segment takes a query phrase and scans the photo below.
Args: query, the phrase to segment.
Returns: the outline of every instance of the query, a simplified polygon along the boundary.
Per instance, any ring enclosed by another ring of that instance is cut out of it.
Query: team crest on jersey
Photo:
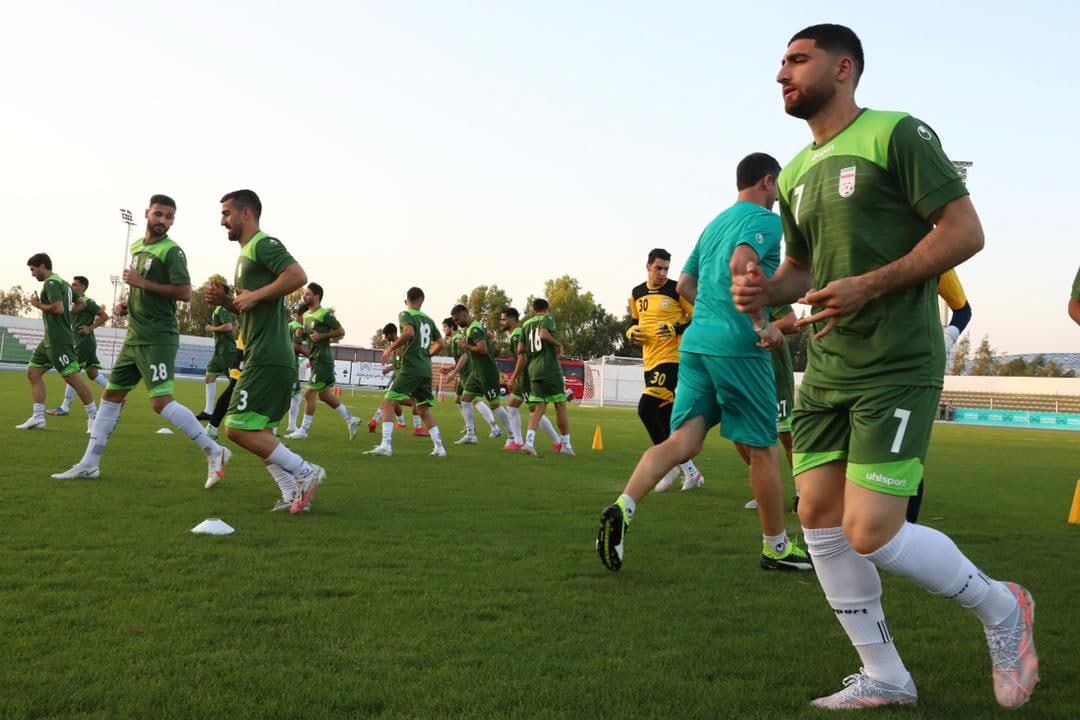
[[[145,260],[144,267],[144,274],[149,272],[152,264],[153,258],[149,257]]]
[[[666,297],[665,297],[661,299],[661,307],[663,310],[667,310],[670,306],[670,302],[668,298]]]
[[[844,168],[840,171],[838,191],[840,196],[846,198],[850,197],[854,194],[856,179],[856,166]]]

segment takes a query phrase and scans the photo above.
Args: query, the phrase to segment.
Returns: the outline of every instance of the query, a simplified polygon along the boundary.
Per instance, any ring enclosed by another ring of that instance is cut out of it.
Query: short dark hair
[[[452,317],[448,317],[443,319],[442,324],[452,329],[456,329],[457,327],[456,323]]]
[[[845,26],[837,24],[826,23],[807,27],[797,33],[790,39],[788,44],[801,39],[809,39],[814,41],[815,46],[830,53],[837,53],[850,55],[854,61],[856,73],[856,83],[863,73],[865,66],[865,60],[862,45],[860,40],[853,30]]]
[[[532,308],[534,312],[548,311],[549,307],[549,304],[547,300],[543,298],[535,298],[532,303]]]
[[[743,158],[737,166],[737,189],[741,191],[754,186],[765,177],[770,175],[775,178],[779,175],[781,167],[776,159],[765,153],[755,152]]]
[[[386,335],[397,334],[398,328],[394,323],[387,323],[382,330],[383,334]]]
[[[313,294],[317,295],[320,301],[324,298],[324,291],[321,285],[315,282],[312,282],[307,285],[308,289],[312,291]]]
[[[45,253],[36,253],[29,258],[27,262],[27,267],[37,267],[43,265],[49,270],[52,270],[52,262],[50,256]]]
[[[411,302],[423,301],[425,297],[423,290],[416,286],[408,288],[406,295],[407,300]]]
[[[257,194],[253,191],[246,189],[242,189],[226,193],[219,202],[224,203],[230,200],[237,209],[242,210],[246,208],[250,210],[257,221],[261,216],[262,204]]]
[[[456,316],[464,312],[468,312],[468,308],[462,304],[457,304],[451,308],[451,316]]]
[[[85,276],[77,275],[73,277],[73,281],[77,281],[83,285],[84,287],[88,288],[89,284],[88,280]]]
[[[670,253],[664,249],[660,248],[655,248],[649,252],[648,257],[647,264],[652,264],[657,258],[665,261],[670,261],[671,257]]]
[[[157,204],[170,207],[176,210],[176,203],[171,197],[163,194],[155,194],[150,197],[149,205],[153,205]]]
[[[297,306],[295,310],[295,314],[302,314],[306,313],[309,309],[309,305],[305,303],[302,303]]]
[[[505,307],[501,312],[508,317],[512,317],[515,321],[520,319],[520,313],[516,308],[512,307]]]

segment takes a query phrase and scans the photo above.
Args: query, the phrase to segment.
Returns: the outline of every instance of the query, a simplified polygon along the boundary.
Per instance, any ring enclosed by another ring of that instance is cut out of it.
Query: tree
[[[970,339],[966,334],[954,346],[948,371],[949,375],[963,375],[969,362],[970,348]]]
[[[638,358],[643,357],[643,350],[642,346],[635,344],[628,339],[625,334],[631,325],[633,319],[628,306],[623,318],[619,323],[619,327],[620,335],[616,342],[613,353],[618,356]]]
[[[994,351],[989,342],[988,335],[984,335],[979,345],[974,354],[970,371],[970,375],[979,376],[993,375],[997,373],[997,367],[999,363],[994,356]]]
[[[8,291],[0,291],[0,315],[20,316],[27,313],[31,308],[29,300],[29,294],[23,291],[20,285],[12,286]]]
[[[622,323],[595,301],[592,292],[581,292],[580,282],[568,275],[546,281],[544,291],[557,324],[557,336],[563,344],[565,357],[590,358],[613,354],[624,329]],[[533,298],[529,297],[528,304],[530,308]]]
[[[210,335],[205,330],[205,326],[210,323],[211,318],[214,308],[207,303],[206,293],[211,281],[207,281],[197,288],[192,290],[190,303],[178,303],[176,313],[180,333],[191,335]]]
[[[379,326],[372,335],[370,340],[372,349],[386,349],[390,344],[385,338],[383,332],[383,326]]]
[[[505,291],[496,285],[478,285],[467,295],[460,296],[457,302],[467,307],[473,319],[480,321],[487,331],[489,349],[494,357],[500,357],[512,354],[508,342],[508,335],[503,333],[499,327],[502,310],[512,305],[512,300]]]

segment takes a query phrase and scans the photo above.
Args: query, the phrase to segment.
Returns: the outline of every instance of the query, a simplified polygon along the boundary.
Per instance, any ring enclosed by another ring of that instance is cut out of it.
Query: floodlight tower
[[[130,246],[132,233],[136,223],[130,210],[121,208],[120,210],[123,223],[127,226],[125,243],[124,245],[122,269],[127,266],[127,258],[128,250]],[[113,301],[111,310],[114,312],[114,327],[115,325],[115,309],[118,289],[122,283],[122,276],[114,274],[110,276],[110,280],[113,286]]]

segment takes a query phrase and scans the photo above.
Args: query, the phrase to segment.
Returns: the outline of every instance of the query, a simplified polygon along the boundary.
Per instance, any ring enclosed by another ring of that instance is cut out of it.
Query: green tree
[[[965,335],[954,346],[948,371],[950,375],[963,375],[968,364],[971,349],[969,336]]]
[[[190,303],[178,303],[176,313],[180,334],[208,336],[212,333],[206,332],[205,327],[210,321],[214,308],[206,302],[206,292],[210,284],[209,280],[197,288],[192,290]]]
[[[482,323],[487,331],[489,348],[495,357],[502,357],[510,354],[507,334],[502,332],[499,326],[501,313],[503,309],[512,305],[512,300],[505,291],[496,285],[478,285],[467,295],[462,295],[457,302],[466,306],[469,310],[471,316]],[[442,318],[435,318],[438,323]]]
[[[370,340],[370,347],[374,349],[386,349],[390,344],[385,338],[383,332],[383,326],[379,326],[373,333]]]
[[[995,352],[989,342],[987,335],[984,335],[979,345],[974,354],[969,375],[977,376],[996,375],[999,363],[994,356]]]
[[[643,357],[643,350],[642,346],[635,344],[628,339],[625,334],[632,323],[632,317],[628,306],[622,320],[619,323],[619,329],[620,335],[616,342],[614,350],[614,354],[619,356],[639,358]]]
[[[613,354],[620,337],[624,331],[622,323],[595,301],[592,291],[582,292],[580,282],[568,275],[545,282],[544,295],[556,320],[558,337],[563,344],[565,357],[590,358]],[[527,304],[530,308],[534,298],[530,297]]]
[[[0,291],[0,315],[21,316],[28,313],[32,307],[29,301],[29,294],[23,291],[20,285],[12,286],[8,291]]]

